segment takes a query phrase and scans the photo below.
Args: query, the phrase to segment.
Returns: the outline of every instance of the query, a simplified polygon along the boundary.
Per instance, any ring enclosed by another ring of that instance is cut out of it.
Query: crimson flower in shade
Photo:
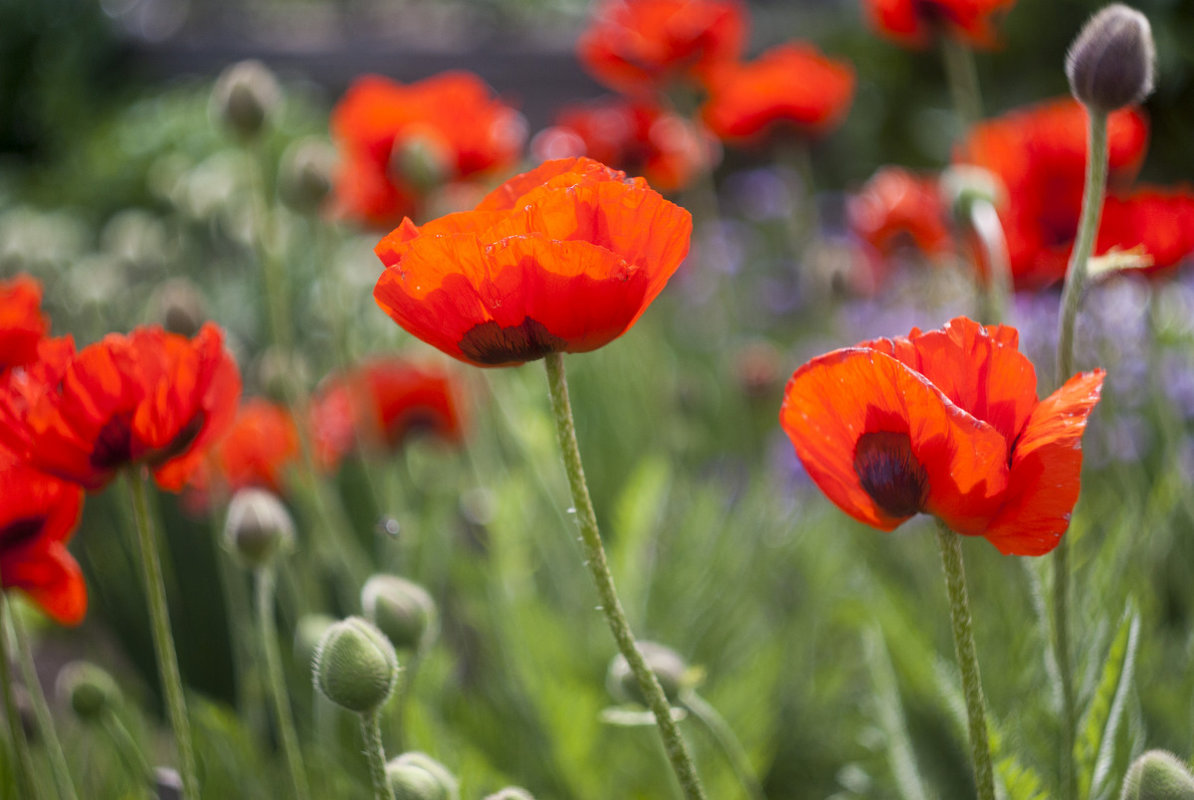
[[[835,504],[856,519],[888,532],[919,512],[933,514],[958,534],[985,536],[1004,554],[1041,555],[1053,549],[1066,529],[1080,489],[1081,437],[1088,417],[1099,398],[1105,373],[1101,369],[1076,375],[1048,398],[1037,400],[1034,366],[1018,350],[1018,332],[1005,326],[984,327],[966,318],[955,318],[941,330],[924,332],[914,329],[906,338],[872,340],[815,358],[797,370],[788,384],[779,418],[808,474]]]
[[[712,65],[739,58],[746,38],[747,18],[743,5],[735,0],[604,0],[598,4],[590,25],[582,34],[577,45],[579,58],[588,71],[599,81],[617,91],[633,95],[654,94],[674,83],[699,83]]]
[[[1152,263],[1145,271],[1151,273],[1159,273],[1182,262],[1194,253],[1194,189],[1188,186],[1165,188],[1139,185],[1130,192],[1107,196],[1104,205],[1095,250],[1095,255],[1102,255],[1114,248],[1122,250],[1141,248],[1148,254]]]
[[[380,448],[395,450],[412,434],[428,432],[447,442],[459,442],[463,433],[463,418],[458,399],[459,394],[455,379],[447,372],[436,367],[415,364],[398,359],[380,359],[362,364],[345,373],[331,377],[318,393],[311,406],[313,438],[321,462],[331,467],[355,447],[358,441]]]
[[[343,156],[334,185],[334,206],[339,214],[374,226],[387,227],[413,213],[421,199],[433,186],[478,177],[513,166],[519,158],[526,133],[522,115],[495,98],[482,80],[471,73],[453,70],[407,85],[374,75],[362,77],[351,86],[332,112],[331,129]]]
[[[1014,5],[1015,0],[863,0],[864,12],[871,25],[883,35],[907,47],[919,48],[928,46],[938,34],[951,36],[972,46],[988,48],[996,44],[996,24],[999,18]]]
[[[138,328],[128,335],[112,334],[74,354],[70,340],[53,340],[39,349],[40,360],[26,369],[14,371],[0,391],[0,444],[6,444],[29,466],[94,491],[103,487],[125,466],[139,464],[151,469],[159,486],[176,492],[204,450],[232,421],[240,391],[239,372],[223,345],[220,329],[208,322],[192,340],[154,327]]]
[[[955,154],[955,161],[980,166],[1000,177],[1006,189],[1006,200],[998,210],[1007,240],[1010,267],[1017,288],[1038,288],[1062,280],[1080,216],[1086,157],[1086,110],[1075,100],[1067,98],[1020,109],[974,126]],[[1109,184],[1113,195],[1133,179],[1143,159],[1148,137],[1148,125],[1139,109],[1125,109],[1111,113],[1108,120]]]
[[[936,176],[920,176],[900,167],[888,166],[877,171],[857,193],[848,199],[846,210],[850,228],[880,256],[888,256],[895,252],[903,242],[909,242],[926,255],[937,256],[949,253],[954,246],[947,222],[948,214]]]
[[[0,281],[0,376],[13,367],[24,365],[36,359],[38,343],[49,331],[49,320],[40,310],[42,291],[40,283],[30,276],[22,274],[8,280]]]
[[[642,178],[631,178],[588,158],[552,160],[497,187],[473,211],[451,214],[418,227],[407,219],[374,248],[386,267],[373,290],[376,301],[403,329],[455,358],[479,366],[513,366],[556,352],[585,352],[603,346],[629,329],[659,292],[687,254],[692,227],[690,214],[653,191]]]
[[[694,177],[712,166],[716,144],[705,131],[679,115],[667,112],[650,103],[611,97],[587,103],[568,106],[560,110],[553,126],[539,133],[532,142],[532,153],[543,160],[585,156],[631,174],[643,176],[651,186],[663,192],[673,192],[690,184]]]
[[[712,67],[708,80],[709,98],[702,110],[704,121],[714,133],[725,141],[749,142],[776,135],[785,129],[807,138],[824,134],[842,121],[852,102],[855,85],[854,69],[847,62],[827,57],[809,43],[791,42],[768,50],[751,63],[726,62]]]
[[[12,588],[20,589],[57,622],[69,625],[78,624],[84,617],[87,605],[87,595],[80,567],[65,547],[79,521],[83,492],[79,487],[38,472],[19,462],[14,454],[0,447],[0,585],[5,590]]]
[[[221,495],[230,495],[239,489],[251,487],[265,488],[282,495],[286,469],[299,462],[300,446],[297,426],[288,410],[262,398],[253,398],[242,403],[233,421],[223,436],[210,447],[206,458],[198,462],[186,481],[191,506],[198,508],[206,506],[209,493],[217,489]]]

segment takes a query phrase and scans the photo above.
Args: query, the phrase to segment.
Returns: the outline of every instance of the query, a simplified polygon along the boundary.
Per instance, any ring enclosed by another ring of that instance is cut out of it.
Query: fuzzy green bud
[[[1132,765],[1125,779],[1121,800],[1194,800],[1194,780],[1186,764],[1172,754],[1164,751],[1155,750],[1144,753]]]
[[[1153,91],[1155,75],[1155,46],[1148,19],[1139,11],[1119,3],[1114,3],[1097,12],[1085,25],[1067,52],[1065,66],[1072,94],[1093,111],[1108,113],[1117,109],[1142,102]]]
[[[397,649],[408,649],[418,652],[430,645],[436,634],[437,612],[435,602],[424,588],[410,581],[392,575],[378,574],[369,578],[362,589],[361,600],[364,616],[382,631]]]
[[[675,705],[682,690],[691,687],[691,672],[682,657],[675,651],[660,644],[648,641],[639,641],[637,647],[647,664],[656,675],[669,703]],[[647,705],[638,682],[625,657],[620,652],[610,663],[607,673],[607,689],[618,702],[630,702]]]
[[[373,712],[386,702],[395,688],[399,668],[394,648],[385,635],[365,619],[358,617],[350,617],[329,627],[320,642],[314,658],[315,685],[332,702],[346,709],[360,713]]]
[[[417,771],[431,777],[435,788],[433,794],[421,795],[411,795],[411,800],[421,800],[425,797],[437,800],[460,800],[459,784],[455,776],[441,763],[425,753],[418,751],[409,751],[391,760],[387,765],[387,776],[391,776],[391,770],[407,775],[412,775]],[[396,800],[403,800],[404,796],[395,789]]]
[[[396,142],[391,157],[391,168],[399,178],[417,190],[426,193],[446,183],[453,175],[455,168],[447,148],[438,134],[429,131],[405,136]]]
[[[58,696],[67,702],[78,717],[85,722],[98,720],[118,702],[121,695],[120,691],[111,675],[97,665],[82,661],[75,661],[64,666],[57,675],[56,688]]]
[[[336,156],[335,150],[330,143],[321,139],[311,138],[298,141],[290,146],[283,155],[279,175],[279,193],[282,200],[295,211],[306,214],[313,214],[321,208],[332,187],[332,178]]]
[[[281,91],[273,73],[261,61],[247,60],[232,65],[224,70],[219,77],[213,90],[211,101],[211,113],[218,121],[235,135],[243,139],[254,139],[260,134],[281,100]]]
[[[495,793],[486,796],[483,800],[534,800],[534,797],[527,791],[519,787],[506,787]]]
[[[386,765],[386,775],[394,800],[446,800],[446,793],[435,777],[422,768],[411,765],[399,765],[391,763]]]
[[[245,488],[237,491],[230,501],[224,531],[226,545],[247,566],[255,569],[266,566],[280,553],[289,551],[293,546],[295,535],[294,523],[285,507],[277,497],[268,491],[256,488]]]

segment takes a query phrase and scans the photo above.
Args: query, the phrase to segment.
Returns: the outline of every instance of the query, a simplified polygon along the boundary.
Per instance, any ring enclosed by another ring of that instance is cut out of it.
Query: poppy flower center
[[[910,439],[907,433],[883,431],[865,433],[860,436],[855,447],[853,466],[863,488],[881,510],[893,518],[909,517],[921,511],[927,494],[927,474],[912,452]]]
[[[196,412],[167,445],[156,452],[148,459],[151,464],[159,465],[183,454],[193,443],[203,429],[206,419],[206,414],[201,410]]]
[[[129,462],[132,456],[132,448],[131,411],[112,416],[104,425],[97,436],[89,460],[92,467],[99,470],[115,469]]]
[[[13,549],[35,539],[45,525],[46,519],[40,516],[17,519],[0,528],[0,546],[6,549]]]
[[[543,324],[527,316],[521,324],[504,327],[492,320],[475,325],[464,334],[459,343],[460,350],[472,361],[488,365],[498,365],[535,360],[543,357],[550,353],[563,351],[567,344],[565,340],[550,334]]]

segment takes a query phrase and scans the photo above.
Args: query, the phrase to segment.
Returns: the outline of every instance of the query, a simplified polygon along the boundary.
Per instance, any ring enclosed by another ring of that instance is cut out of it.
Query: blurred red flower
[[[620,97],[610,97],[587,103],[568,106],[560,110],[553,126],[539,133],[532,142],[533,154],[542,160],[586,156],[632,175],[644,177],[650,185],[662,192],[673,192],[688,186],[695,176],[711,168],[716,144],[706,132],[682,117],[665,111],[649,103],[628,100]]]
[[[1128,192],[1106,197],[1095,250],[1096,255],[1104,254],[1115,247],[1123,251],[1140,247],[1150,256],[1153,264],[1144,271],[1150,274],[1158,274],[1182,262],[1194,253],[1194,190],[1188,185],[1169,188],[1141,185]]]
[[[791,132],[808,138],[822,135],[840,124],[850,107],[855,89],[855,72],[848,62],[825,56],[809,43],[791,42],[768,50],[751,63],[725,62],[711,67],[708,81],[710,96],[702,110],[704,121],[716,135],[727,141],[746,143]]]
[[[22,461],[34,468],[94,491],[106,485],[122,467],[139,463],[151,468],[160,487],[176,492],[202,452],[232,421],[240,391],[240,378],[234,362],[223,347],[221,330],[208,322],[192,340],[152,327],[138,328],[128,335],[112,334],[74,354],[71,340],[52,340],[39,347],[39,361],[22,370],[14,371],[0,391],[0,443],[11,447]]]
[[[315,447],[321,464],[331,469],[360,442],[373,448],[395,450],[410,436],[422,432],[428,432],[445,441],[453,443],[460,441],[463,433],[463,421],[455,379],[447,372],[435,367],[418,365],[399,359],[380,359],[362,364],[343,374],[332,376],[318,393],[311,406],[311,422]]]
[[[79,487],[38,472],[19,462],[16,455],[0,446],[0,585],[5,590],[13,588],[20,589],[57,622],[68,625],[78,624],[84,617],[87,606],[87,594],[80,567],[65,547],[79,521],[83,492]]]
[[[871,25],[883,35],[907,47],[921,48],[930,45],[937,35],[951,36],[972,46],[983,48],[993,47],[997,42],[995,26],[1000,17],[1014,5],[1015,0],[863,0],[864,12]]]
[[[1018,350],[1018,332],[1005,326],[984,327],[966,318],[955,318],[941,330],[924,332],[914,329],[908,337],[865,342],[817,357],[798,369],[788,383],[779,419],[810,476],[833,502],[856,519],[888,532],[919,512],[930,513],[959,534],[984,536],[1004,554],[1041,555],[1053,549],[1066,529],[1080,489],[1081,437],[1088,417],[1099,398],[1105,372],[1101,370],[1078,374],[1045,400],[1037,400],[1035,368]]]
[[[335,107],[331,119],[332,132],[341,149],[342,161],[335,181],[334,206],[338,214],[375,226],[387,227],[416,212],[420,200],[435,186],[477,177],[513,166],[519,158],[526,132],[521,114],[491,96],[491,91],[479,77],[467,72],[452,70],[406,86],[375,74],[359,78]]]
[[[938,177],[917,175],[901,167],[889,166],[877,171],[858,192],[848,199],[846,209],[850,228],[880,256],[891,256],[903,243],[910,243],[929,257],[950,253],[954,246],[948,223],[948,211],[940,191]]]
[[[597,5],[591,24],[582,34],[577,45],[580,61],[596,79],[616,91],[639,96],[654,94],[674,83],[700,82],[710,67],[718,62],[736,60],[740,55],[746,38],[747,18],[744,6],[736,0],[603,0]]]
[[[451,214],[418,227],[407,219],[374,249],[386,267],[373,291],[376,301],[395,321],[413,335],[456,358],[477,366],[514,366],[553,352],[586,352],[607,344],[630,328],[664,286],[687,253],[692,229],[691,215],[652,190],[642,178],[631,178],[588,158],[551,161],[510,180],[487,195],[473,211]]]
[[[1017,288],[1039,288],[1062,279],[1080,215],[1086,160],[1086,111],[1076,100],[1066,98],[1020,109],[976,125],[955,153],[955,161],[983,167],[1000,177],[1007,191],[1006,201],[998,211],[1006,234],[1011,269]],[[1134,177],[1145,154],[1149,126],[1139,109],[1126,109],[1112,113],[1108,119],[1109,165],[1109,185],[1113,193]]]
[[[13,367],[23,365],[35,360],[38,343],[49,331],[49,320],[40,310],[42,291],[40,283],[30,276],[21,274],[9,280],[0,281],[0,376]]]
[[[278,495],[283,493],[285,472],[300,458],[300,445],[297,427],[289,410],[262,398],[244,400],[228,430],[209,449],[207,457],[197,462],[186,480],[189,506],[196,509],[208,507],[213,491],[225,498],[240,489],[249,487],[266,488]]]

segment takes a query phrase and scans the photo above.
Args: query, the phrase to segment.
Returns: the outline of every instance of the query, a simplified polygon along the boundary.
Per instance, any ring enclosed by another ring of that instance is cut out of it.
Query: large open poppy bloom
[[[129,335],[112,334],[74,354],[70,340],[55,340],[39,349],[39,361],[12,374],[0,391],[0,444],[6,444],[29,466],[94,491],[105,486],[121,468],[138,463],[151,468],[160,487],[177,492],[204,448],[228,426],[235,412],[240,391],[240,377],[234,362],[223,346],[222,335],[218,327],[208,322],[192,340],[154,327],[138,328]]]
[[[590,25],[582,34],[577,44],[579,59],[595,78],[610,88],[632,95],[651,94],[665,89],[672,83],[699,83],[712,65],[738,59],[746,38],[747,18],[743,5],[735,0],[603,0],[597,7]]]
[[[49,320],[40,310],[42,294],[41,284],[29,275],[20,274],[9,280],[0,281],[0,376],[13,367],[23,365],[35,360],[38,343],[49,331]]]
[[[80,567],[65,547],[79,521],[83,492],[79,487],[38,472],[19,462],[14,454],[0,446],[0,585],[6,591],[13,588],[21,590],[57,622],[69,625],[78,624],[84,617],[87,606],[87,594]]]
[[[1014,5],[1015,0],[863,0],[865,16],[873,27],[883,35],[907,47],[919,48],[929,46],[937,35],[951,36],[972,46],[988,48],[997,43],[996,26],[998,19]]]
[[[914,329],[906,338],[872,340],[815,358],[797,370],[788,384],[779,418],[808,474],[835,504],[856,519],[888,532],[921,511],[934,515],[958,534],[985,536],[1004,554],[1041,555],[1053,549],[1066,529],[1080,489],[1081,437],[1088,417],[1098,401],[1105,373],[1101,370],[1078,374],[1045,400],[1037,400],[1035,368],[1018,350],[1018,332],[1005,326],[984,327],[966,318],[955,318],[941,330],[924,332]]]
[[[729,62],[712,67],[708,81],[710,96],[702,110],[703,117],[710,130],[724,140],[741,143],[779,135],[785,130],[807,137],[819,136],[837,126],[845,116],[852,102],[855,85],[854,70],[849,63],[825,56],[809,43],[791,42],[768,50],[753,61],[744,63]]]
[[[386,267],[373,291],[377,303],[406,331],[458,359],[479,366],[514,366],[556,352],[585,352],[603,346],[629,329],[661,290],[687,253],[692,229],[691,214],[654,192],[641,177],[633,179],[588,158],[553,160],[496,188],[473,211],[451,214],[418,227],[407,219],[374,249]]]
[[[518,161],[526,134],[525,123],[519,113],[492,96],[490,88],[478,77],[468,72],[452,70],[406,86],[375,74],[358,79],[334,108],[331,119],[332,132],[341,149],[342,161],[334,185],[335,207],[339,214],[376,226],[389,227],[413,212],[431,184],[459,181],[507,169]]]

